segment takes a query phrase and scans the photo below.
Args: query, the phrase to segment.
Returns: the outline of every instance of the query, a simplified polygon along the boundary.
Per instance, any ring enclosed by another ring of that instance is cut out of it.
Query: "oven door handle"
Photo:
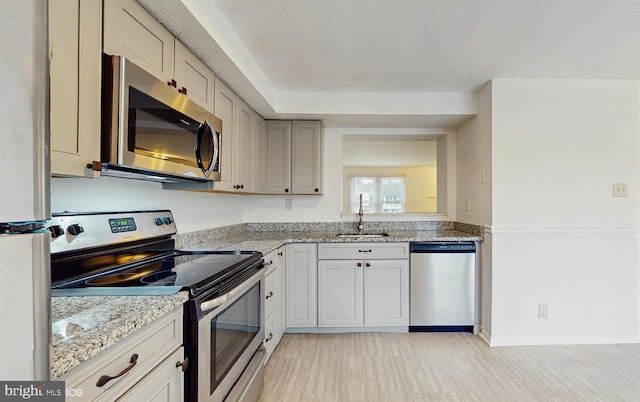
[[[200,303],[200,308],[203,313],[214,309],[225,303],[230,300],[233,300],[236,296],[240,295],[252,287],[263,274],[262,269],[260,272],[254,275],[244,282],[238,286],[231,290],[225,294],[210,300]]]

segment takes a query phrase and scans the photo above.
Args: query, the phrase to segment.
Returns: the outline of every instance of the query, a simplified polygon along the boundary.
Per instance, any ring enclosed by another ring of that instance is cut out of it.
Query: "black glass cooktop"
[[[113,253],[102,255],[86,256],[65,261],[52,261],[52,294],[57,295],[77,295],[152,294],[170,294],[181,290],[189,290],[192,296],[199,294],[232,277],[254,267],[262,261],[262,254],[254,251],[176,251],[161,253],[155,253],[142,250],[127,250],[120,253]],[[81,289],[81,291],[69,291],[74,289]]]

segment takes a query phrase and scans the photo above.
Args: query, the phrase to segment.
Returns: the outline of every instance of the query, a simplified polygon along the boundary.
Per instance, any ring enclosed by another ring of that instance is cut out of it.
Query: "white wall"
[[[95,179],[73,178],[53,178],[51,184],[51,209],[52,213],[65,211],[78,212],[116,211],[162,209],[170,209],[173,213],[176,223],[178,232],[182,233],[235,224],[244,223],[243,210],[243,196],[237,195],[169,190],[163,190],[161,184],[136,180],[121,179],[105,177]]]
[[[457,166],[457,194],[456,215],[458,221],[479,225],[486,227],[481,256],[481,308],[482,336],[491,339],[492,321],[492,234],[490,229],[492,208],[491,199],[492,177],[491,171],[492,109],[492,83],[490,82],[481,88],[477,94],[478,114],[457,130],[456,158]],[[468,196],[471,207],[469,211],[465,211],[465,200]],[[484,170],[484,184],[482,180],[482,174]]]
[[[543,80],[493,80],[492,87],[492,221],[491,345],[523,344],[640,342],[640,264],[639,245],[640,211],[638,174],[640,166],[640,86],[637,81]],[[628,182],[629,198],[612,198],[613,182]],[[549,304],[549,319],[537,319],[538,303]]]

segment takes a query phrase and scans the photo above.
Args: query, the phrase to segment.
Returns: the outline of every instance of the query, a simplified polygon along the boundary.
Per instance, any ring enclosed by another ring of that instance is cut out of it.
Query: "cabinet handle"
[[[187,95],[187,89],[185,87],[181,87],[178,91],[180,93],[184,95]]]
[[[182,362],[178,362],[176,363],[176,367],[181,367],[181,371],[184,372],[187,370],[189,364],[189,360],[187,356]]]
[[[97,387],[101,387],[108,383],[110,381],[114,379],[118,378],[122,376],[128,372],[137,364],[138,354],[133,354],[131,357],[130,361],[130,365],[128,366],[116,375],[112,377],[113,376],[104,375],[99,378],[96,384]]]
[[[270,341],[273,337],[273,335],[270,331],[269,336],[269,337],[265,339],[265,343]]]
[[[271,298],[273,296],[273,292],[271,290],[267,296],[266,296],[265,300]]]
[[[360,249],[359,252],[362,253],[369,253],[373,251],[370,249],[364,250]]]
[[[265,265],[272,265],[273,263],[273,261],[271,260],[267,261],[269,262],[265,262]]]
[[[315,188],[315,192],[318,193],[319,191],[319,189],[317,188]]]
[[[371,265],[371,264],[367,262],[366,264],[365,262],[365,266],[367,267],[370,267]]]
[[[362,267],[362,263],[360,262],[358,262],[357,265],[358,267]]]
[[[285,193],[288,193],[289,191],[288,187],[286,190],[285,188]]]
[[[283,253],[282,252],[278,252],[277,255],[279,256],[283,256]]]
[[[175,87],[173,88],[177,87],[177,82],[173,79],[172,79],[166,83],[168,84],[166,85],[170,86]]]

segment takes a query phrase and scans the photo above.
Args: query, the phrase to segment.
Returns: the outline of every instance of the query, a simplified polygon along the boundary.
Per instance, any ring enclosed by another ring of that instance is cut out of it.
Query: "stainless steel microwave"
[[[168,182],[206,182],[220,179],[220,138],[222,130],[222,121],[187,97],[180,91],[150,74],[123,57],[103,55],[102,122],[101,167],[103,174]]]

